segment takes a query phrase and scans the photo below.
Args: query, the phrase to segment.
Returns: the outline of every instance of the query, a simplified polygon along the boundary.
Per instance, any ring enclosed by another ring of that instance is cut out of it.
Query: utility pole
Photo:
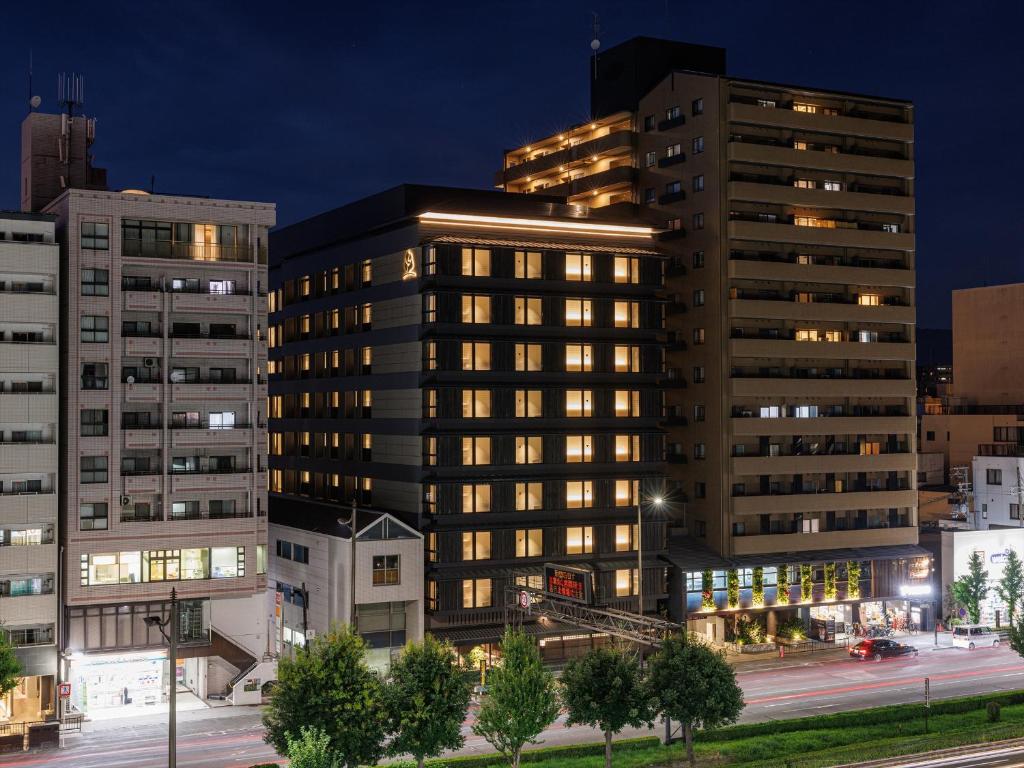
[[[356,623],[356,540],[357,500],[353,496],[350,523],[350,553],[351,557],[350,572],[350,609],[349,616],[351,628],[355,631]]]
[[[169,755],[168,764],[169,768],[176,768],[176,704],[177,670],[176,660],[177,656],[178,626],[178,605],[176,591],[172,586],[171,594],[169,652],[170,671],[169,724]]]

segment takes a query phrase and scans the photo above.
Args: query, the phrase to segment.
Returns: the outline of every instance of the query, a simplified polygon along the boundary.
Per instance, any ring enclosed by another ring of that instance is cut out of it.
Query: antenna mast
[[[597,76],[597,52],[600,47],[599,32],[600,31],[599,18],[597,12],[592,11],[593,20],[592,25],[593,36],[590,45],[592,50],[593,72],[593,77],[596,82]]]

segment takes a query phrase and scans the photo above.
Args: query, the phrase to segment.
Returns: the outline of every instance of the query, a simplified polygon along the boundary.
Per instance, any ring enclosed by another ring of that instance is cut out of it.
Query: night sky
[[[593,9],[599,13],[604,48],[640,34],[726,47],[731,75],[912,99],[916,105],[919,325],[948,326],[951,288],[1024,280],[1020,249],[1024,227],[1018,194],[1024,174],[1021,34],[1024,6],[1015,2],[681,2],[677,0],[472,2],[268,3],[223,1],[10,3],[4,5],[0,76],[0,208],[18,208],[19,125],[27,108],[29,50],[34,52],[35,92],[43,98],[43,111],[56,111],[56,73],[75,70],[86,77],[86,112],[98,118],[97,164],[109,168],[112,187],[147,187],[152,174],[160,191],[275,202],[283,225],[401,182],[490,187],[504,149],[588,119],[587,71]]]

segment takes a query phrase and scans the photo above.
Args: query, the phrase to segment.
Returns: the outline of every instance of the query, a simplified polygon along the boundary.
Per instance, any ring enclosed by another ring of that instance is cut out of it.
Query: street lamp
[[[156,627],[168,643],[169,647],[170,683],[169,712],[169,731],[168,764],[169,768],[176,768],[176,694],[177,680],[176,665],[178,630],[178,605],[176,591],[173,587],[171,591],[170,614],[166,620],[162,620],[160,616],[148,616],[144,618],[144,625],[150,628]],[[169,633],[164,630],[169,626]]]
[[[338,517],[338,523],[342,525],[348,525],[350,530],[350,599],[349,622],[354,632],[356,623],[356,535],[357,501],[354,496],[351,505],[351,513],[348,521]]]
[[[644,612],[642,586],[642,505],[639,497],[636,505],[637,511],[637,548],[638,554],[637,558],[638,566],[637,580],[638,602],[638,613],[642,616]],[[664,499],[660,496],[655,496],[650,499],[651,503],[654,507],[659,508],[663,505]]]

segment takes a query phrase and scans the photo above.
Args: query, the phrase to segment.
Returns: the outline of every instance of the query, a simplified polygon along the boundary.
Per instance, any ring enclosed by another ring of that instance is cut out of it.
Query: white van
[[[953,646],[973,650],[977,647],[999,647],[999,635],[986,626],[965,624],[954,627],[953,635]]]

